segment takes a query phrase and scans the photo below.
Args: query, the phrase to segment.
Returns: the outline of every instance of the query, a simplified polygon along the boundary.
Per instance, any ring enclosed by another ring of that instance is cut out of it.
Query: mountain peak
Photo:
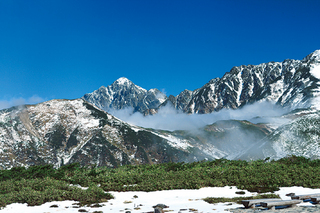
[[[309,61],[315,63],[313,62],[320,63],[320,49],[319,49],[317,50],[316,50],[304,58],[302,61],[305,62]]]
[[[317,50],[312,53],[313,57],[313,59],[314,57],[316,61],[320,62],[320,49],[318,50]]]
[[[132,82],[128,79],[124,77],[122,77],[118,79],[114,82],[114,84],[123,85],[132,84]]]
[[[318,57],[320,56],[320,49],[316,50],[312,53],[310,53]]]
[[[156,108],[167,99],[166,95],[162,93],[156,89],[152,89],[148,91],[141,87],[136,85],[131,81],[124,77],[122,77],[113,82],[113,84],[106,87],[101,87],[101,89],[95,91],[84,95],[83,99],[95,105],[100,108],[105,110],[112,109],[119,110],[117,109],[131,108],[135,111],[143,112],[150,108]]]

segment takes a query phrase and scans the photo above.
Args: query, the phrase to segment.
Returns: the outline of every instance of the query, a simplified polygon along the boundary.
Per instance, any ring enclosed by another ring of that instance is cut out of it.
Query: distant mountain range
[[[202,114],[214,112],[223,109],[236,109],[252,103],[263,101],[271,101],[280,106],[292,109],[304,107],[311,107],[313,104],[313,98],[319,96],[319,79],[313,73],[314,68],[319,64],[320,50],[317,50],[301,60],[294,60],[288,59],[282,62],[272,62],[255,65],[243,65],[238,67],[234,67],[220,79],[219,77],[211,80],[206,84],[200,88],[193,91],[187,90],[182,91],[178,96],[170,96],[168,97],[157,89],[146,90],[136,85],[126,78],[120,78],[108,87],[103,86],[96,90],[83,96],[83,99],[107,111],[110,109],[122,109],[131,107],[136,111],[146,114],[152,114],[156,113],[158,109],[170,103],[173,107],[186,113],[195,113]]]
[[[0,168],[10,168],[14,166],[25,166],[49,163],[58,167],[67,163],[79,162],[83,165],[88,166],[93,165],[115,167],[127,164],[134,164],[174,162],[184,161],[188,162],[218,158],[239,159],[262,159],[268,157],[277,159],[292,154],[315,158],[320,158],[320,125],[319,96],[320,86],[319,82],[320,74],[320,49],[300,60],[286,60],[282,62],[273,62],[256,65],[241,66],[233,68],[221,78],[214,78],[200,88],[194,91],[184,90],[177,96],[167,96],[156,89],[146,90],[136,85],[126,78],[120,78],[111,85],[84,95],[81,99],[69,100],[52,100],[34,105],[14,107],[0,111]],[[275,116],[255,116],[247,120],[222,120],[214,121],[210,124],[190,131],[182,130],[171,131],[139,127],[125,122],[111,115],[108,111],[130,108],[145,115],[155,114],[163,107],[169,105],[178,110],[187,114],[206,114],[223,110],[221,109],[241,110],[248,106],[262,102],[272,102],[279,108],[286,109],[287,113]]]

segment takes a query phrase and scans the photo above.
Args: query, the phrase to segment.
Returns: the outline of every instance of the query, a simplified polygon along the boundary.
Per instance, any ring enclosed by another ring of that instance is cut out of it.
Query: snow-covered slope
[[[68,163],[79,162],[83,165],[93,165],[114,167],[126,164],[133,164],[154,163],[201,160],[209,156],[205,154],[186,140],[182,140],[173,136],[168,136],[138,127],[130,125],[118,119],[81,99],[74,100],[53,100],[35,105],[17,107],[0,111],[0,168],[9,168],[13,166],[32,165],[46,163],[54,164],[57,167]]]

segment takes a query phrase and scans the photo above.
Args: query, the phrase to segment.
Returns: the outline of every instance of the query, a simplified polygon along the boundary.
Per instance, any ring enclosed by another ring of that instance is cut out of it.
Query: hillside
[[[181,140],[172,136],[168,137],[143,128],[130,125],[97,108],[81,99],[74,100],[53,100],[35,105],[16,107],[0,111],[0,148],[1,152],[0,161],[1,168],[9,168],[13,166],[23,166],[45,164],[53,164],[58,167],[68,163],[78,162],[82,165],[91,165],[115,167],[127,164],[147,164],[157,163],[202,160],[210,156],[206,155],[197,148],[190,145],[187,141]]]

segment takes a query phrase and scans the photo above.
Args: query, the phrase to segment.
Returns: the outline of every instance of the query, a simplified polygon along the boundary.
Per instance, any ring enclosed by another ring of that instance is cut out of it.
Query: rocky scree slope
[[[69,163],[78,162],[82,165],[92,165],[114,167],[127,164],[136,164],[173,162],[184,161],[188,162],[212,158],[201,151],[184,140],[175,137],[153,132],[149,130],[130,125],[118,119],[85,101],[81,99],[74,100],[53,100],[38,104],[11,108],[0,111],[0,168],[4,169],[16,166],[26,166],[42,164],[53,164],[57,167]]]

